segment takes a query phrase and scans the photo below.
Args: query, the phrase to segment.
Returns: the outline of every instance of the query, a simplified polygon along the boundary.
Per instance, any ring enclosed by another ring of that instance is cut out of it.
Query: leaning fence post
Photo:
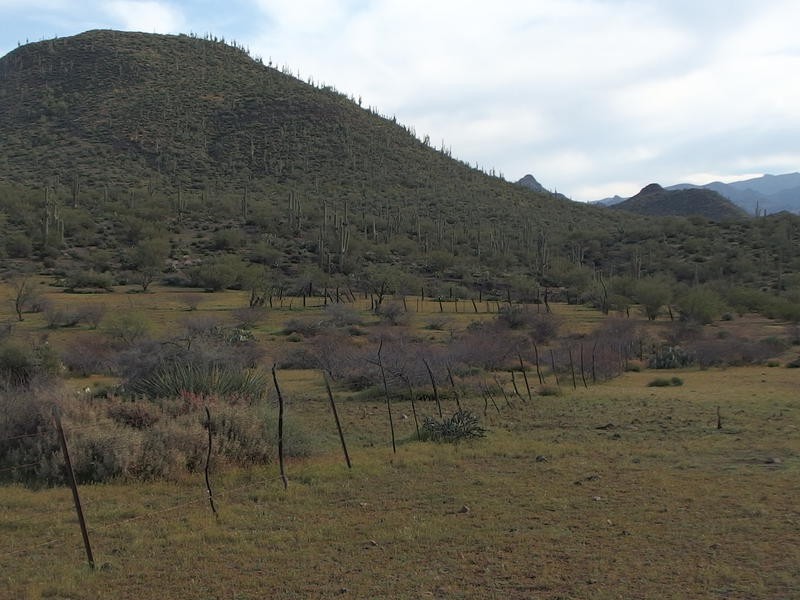
[[[282,481],[285,489],[288,489],[288,480],[285,474],[284,459],[283,434],[284,408],[284,403],[282,394],[278,382],[276,372],[276,365],[273,363],[272,370],[273,381],[278,398],[279,406],[278,431],[278,451],[280,475]]]
[[[577,389],[576,379],[572,351],[571,347],[568,347],[569,364],[570,366],[572,379],[573,389]]]
[[[580,362],[581,376],[584,387],[588,389],[585,373],[584,364],[584,353],[583,344],[580,344]]]
[[[447,371],[452,390],[454,395],[458,410],[462,409],[460,402],[459,394],[454,381],[450,365],[447,363]]]
[[[500,390],[509,408],[513,407],[512,403],[511,403],[505,390],[499,380],[497,376],[498,375],[494,375],[494,380],[496,384]]]
[[[206,405],[205,410],[207,418],[208,442],[207,454],[204,472],[206,485],[207,489],[208,497],[212,511],[216,517],[219,517],[214,503],[213,494],[210,484],[209,472],[212,449],[212,422],[209,408]]]
[[[532,403],[532,395],[530,387],[525,368],[524,367],[523,360],[520,353],[517,353],[518,358],[524,381],[527,391],[528,398]]]
[[[339,418],[334,399],[327,374],[324,370],[323,375],[325,384],[331,407],[341,442],[343,452],[348,468],[352,468],[345,440]]]
[[[427,360],[423,358],[423,362],[427,370],[432,385],[435,401],[436,402],[440,418],[443,418],[442,408],[434,376],[430,366]]]
[[[556,365],[554,353],[552,349],[551,347],[550,352],[552,370],[554,377],[555,378],[557,387],[560,387],[560,384],[558,376],[556,369]]]
[[[519,391],[516,381],[515,374],[515,372],[512,368],[510,371],[512,379],[512,383],[514,390],[516,396],[524,403],[524,400]]]
[[[393,422],[393,417],[391,407],[391,402],[385,371],[382,360],[381,353],[382,353],[383,339],[381,339],[379,346],[377,355],[378,359],[378,365],[381,372],[387,407],[391,436],[393,453],[396,453],[396,449],[395,432]]]
[[[95,569],[95,564],[85,521],[81,505],[77,486],[60,417],[58,407],[54,412],[54,418],[65,464],[68,482],[71,488],[74,503],[79,523],[84,544],[88,563],[91,569]]]
[[[421,436],[419,426],[417,413],[415,404],[414,391],[409,378],[405,375],[401,375],[408,388],[413,417],[415,425],[418,440],[421,440]]]
[[[533,345],[535,356],[535,363],[538,377],[540,385],[546,384],[540,368],[540,362],[538,348],[537,344],[533,341]]]
[[[488,386],[484,380],[483,385],[484,393],[486,394],[491,401],[496,410],[498,414],[500,414],[500,410]]]

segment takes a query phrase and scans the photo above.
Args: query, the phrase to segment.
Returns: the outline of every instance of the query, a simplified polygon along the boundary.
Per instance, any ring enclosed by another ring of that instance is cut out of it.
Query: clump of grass
[[[657,378],[648,382],[647,387],[666,387],[670,386],[670,380],[666,378]]]
[[[660,387],[679,386],[683,385],[683,380],[679,377],[674,377],[670,378],[657,378],[651,381],[647,385],[647,387]]]
[[[467,410],[458,410],[452,416],[439,420],[427,416],[422,424],[421,436],[424,441],[431,441],[451,443],[456,443],[465,440],[485,437],[486,429],[480,426],[478,417]]]
[[[236,397],[251,400],[260,400],[268,388],[269,380],[265,372],[258,369],[242,369],[231,366],[205,365],[179,362],[165,366],[149,376],[127,382],[127,389],[134,394],[143,395],[150,398],[175,398],[185,393],[226,398]]]
[[[542,385],[538,391],[538,395],[543,396],[561,396],[562,392],[560,388],[556,386],[548,385]]]

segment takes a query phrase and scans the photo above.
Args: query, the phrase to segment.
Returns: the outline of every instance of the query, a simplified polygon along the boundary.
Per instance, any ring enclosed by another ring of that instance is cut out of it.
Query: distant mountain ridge
[[[746,217],[747,213],[717,192],[710,189],[694,188],[671,190],[663,188],[659,184],[653,183],[643,188],[638,194],[629,199],[611,206],[612,209],[622,210],[648,216],[701,216],[716,221],[720,221],[724,219]]]
[[[700,186],[689,184],[679,184],[667,187],[668,190],[692,189],[700,188],[712,190],[717,192],[751,214],[761,213],[765,211],[769,214],[784,211],[800,213],[800,173],[796,172],[779,175],[765,175],[761,177],[729,183],[714,182]]]
[[[784,211],[800,214],[800,172],[775,175],[765,175],[760,177],[728,183],[724,183],[717,181],[702,185],[683,183],[670,186],[663,188],[669,191],[696,189],[703,189],[716,192],[751,215],[767,213],[771,214]],[[611,197],[589,202],[594,205],[612,206],[627,200],[616,195]]]

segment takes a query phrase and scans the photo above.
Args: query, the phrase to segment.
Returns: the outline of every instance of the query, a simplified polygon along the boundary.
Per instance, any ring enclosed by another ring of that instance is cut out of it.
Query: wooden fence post
[[[512,378],[512,383],[514,390],[515,394],[523,403],[525,402],[518,389],[515,376],[515,372],[512,368],[512,370],[510,370]]]
[[[532,395],[530,387],[525,368],[524,367],[523,361],[520,353],[517,353],[521,370],[522,372],[527,391],[528,398],[532,403]]]
[[[429,364],[427,360],[423,357],[423,362],[427,370],[432,385],[435,401],[436,402],[440,418],[443,418],[442,408],[434,376]]]
[[[331,407],[334,417],[340,439],[341,444],[346,463],[349,469],[352,467],[340,421],[334,400],[334,399],[327,374],[324,370],[323,375],[325,384]]]
[[[585,373],[584,364],[584,352],[583,345],[581,342],[580,347],[580,360],[581,376],[584,387],[588,389]]]
[[[205,410],[207,419],[206,422],[208,434],[208,442],[206,462],[205,464],[204,473],[209,502],[213,513],[218,519],[218,514],[214,502],[212,489],[210,485],[209,469],[212,451],[212,425],[210,411],[206,405]]]
[[[450,365],[447,363],[447,370],[450,384],[453,391],[457,406],[458,410],[462,410],[460,402],[459,394],[454,381]]]
[[[76,512],[80,527],[86,553],[88,563],[91,569],[95,569],[95,564],[85,521],[80,501],[77,485],[74,474],[62,425],[58,407],[54,412],[54,417],[58,435],[65,463],[67,479],[71,489]]]
[[[498,378],[497,375],[494,375],[494,380],[496,384],[500,390],[509,408],[512,408],[513,406],[509,399],[507,394],[501,383]]]
[[[543,385],[545,382],[543,375],[540,368],[540,362],[538,348],[537,344],[534,341],[533,344],[535,355],[535,363],[538,377],[540,385]]]
[[[272,372],[274,385],[277,393],[279,404],[278,435],[278,449],[280,476],[285,489],[288,489],[288,480],[285,473],[284,458],[283,435],[284,407],[283,397],[278,382],[276,372],[276,365],[273,363]]]
[[[383,339],[381,339],[377,355],[379,368],[381,372],[386,400],[391,436],[393,453],[396,453],[396,448],[395,433],[393,423],[393,419],[391,407],[391,403],[385,371],[382,361],[381,352],[382,354]]]
[[[408,388],[410,401],[418,440],[421,440],[421,435],[419,427],[418,418],[415,404],[415,400],[414,391],[409,378],[403,374],[402,377],[406,384]]]
[[[560,384],[558,376],[556,369],[556,364],[553,349],[552,351],[552,347],[550,350],[551,364],[553,374],[555,378],[557,387],[560,387]]]
[[[568,351],[569,361],[571,372],[572,377],[573,389],[577,389],[575,373],[572,351],[571,347],[568,347]]]

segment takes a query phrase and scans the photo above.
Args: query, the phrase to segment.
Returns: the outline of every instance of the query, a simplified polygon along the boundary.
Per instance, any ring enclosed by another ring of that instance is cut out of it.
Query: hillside
[[[58,203],[66,246],[85,245],[76,236],[113,233],[121,243],[135,244],[141,236],[119,236],[119,223],[101,222],[113,214],[144,220],[147,226],[206,232],[210,228],[247,226],[248,241],[269,236],[271,247],[293,263],[315,262],[329,271],[349,272],[370,259],[363,255],[383,245],[384,260],[407,262],[418,249],[473,257],[474,270],[482,262],[495,260],[495,266],[530,259],[538,244],[542,250],[575,228],[618,229],[619,217],[544,194],[534,193],[468,166],[414,136],[414,132],[326,87],[308,84],[249,57],[243,50],[215,40],[110,31],[91,31],[76,36],[24,45],[0,59],[0,125],[5,137],[0,152],[0,179],[8,184],[6,196],[37,198],[37,217],[9,219],[31,239],[42,238],[38,222],[45,218],[46,204]]]
[[[636,195],[622,202],[612,205],[612,208],[649,216],[701,216],[715,221],[746,216],[745,212],[723,197],[718,193],[711,190],[702,189],[666,190],[659,185],[654,183],[645,187]]]
[[[596,298],[598,274],[665,274],[680,281],[752,280],[761,260],[752,249],[785,255],[784,240],[800,236],[800,229],[790,217],[777,217],[746,228],[666,222],[569,201],[558,195],[526,189],[455,159],[409,129],[327,86],[305,82],[250,57],[243,49],[215,39],[92,30],[80,35],[24,45],[0,59],[0,227],[0,255],[4,270],[34,269],[78,283],[88,280],[75,272],[92,271],[90,280],[105,286],[160,278],[169,283],[214,289],[247,286],[255,269],[280,287],[300,288],[347,285],[359,290],[386,283],[395,291],[417,291],[422,285],[430,295],[538,297],[542,287],[561,288],[564,299]],[[758,282],[771,286],[778,278],[774,269],[758,269]],[[775,263],[791,271],[791,257]],[[734,249],[741,260],[726,260]]]

